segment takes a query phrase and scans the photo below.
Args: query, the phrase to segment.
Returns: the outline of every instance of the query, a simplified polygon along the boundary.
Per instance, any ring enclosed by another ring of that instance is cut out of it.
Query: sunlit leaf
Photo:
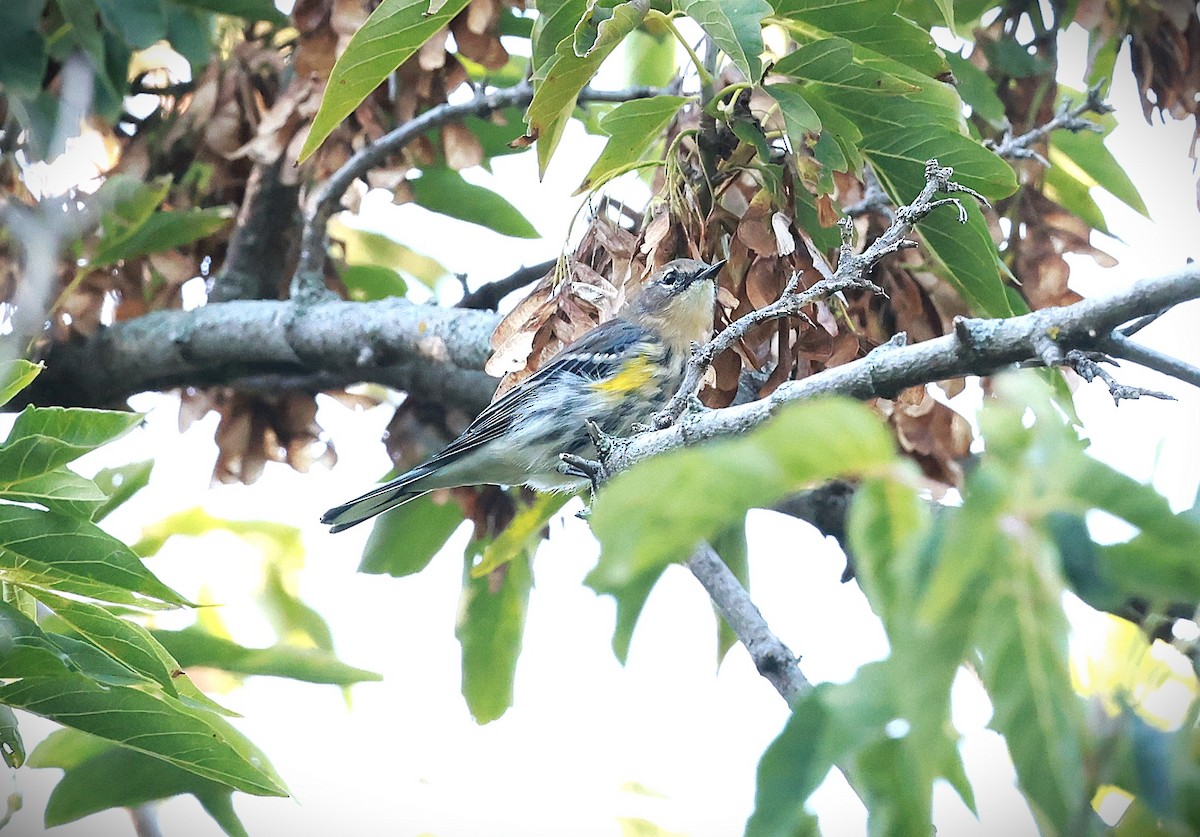
[[[532,583],[529,555],[525,555],[511,561],[492,575],[477,579],[470,578],[472,549],[468,549],[459,619],[455,633],[462,647],[462,692],[473,718],[481,725],[497,719],[512,705],[515,670],[522,644],[529,593]]]
[[[531,554],[542,540],[544,531],[549,521],[573,498],[571,494],[548,494],[540,494],[532,503],[519,509],[513,519],[498,536],[484,547],[480,560],[471,570],[471,578],[477,578],[487,576],[498,568],[522,555]]]
[[[378,517],[369,536],[358,568],[360,572],[386,574],[398,577],[414,574],[424,569],[463,520],[462,508],[455,502],[438,503],[428,494],[410,501]]]
[[[53,733],[31,753],[30,765],[42,768],[59,768],[65,773],[54,787],[47,802],[44,821],[48,827],[64,824],[110,808],[133,807],[187,793],[197,797],[230,837],[247,837],[230,804],[232,791],[228,786],[183,770],[156,758],[106,742],[102,739],[72,729],[64,729]],[[223,799],[232,818],[217,815],[209,805],[218,805]]]
[[[183,667],[200,666],[219,669],[240,675],[255,675],[281,677],[313,683],[347,686],[357,683],[383,679],[379,674],[347,665],[326,650],[283,645],[277,645],[266,648],[249,648],[207,632],[196,626],[178,631],[155,630],[150,633]]]
[[[24,678],[0,687],[0,702],[150,755],[193,773],[254,795],[285,796],[288,792],[264,755],[220,717],[188,706],[164,695],[154,696],[137,689],[116,685],[102,686],[82,675],[65,673],[58,676]]]
[[[0,366],[0,406],[7,404],[18,393],[30,384],[45,367],[41,364],[35,364],[22,359],[17,359],[6,363]]]
[[[496,192],[465,180],[460,174],[449,169],[432,167],[423,169],[421,177],[408,181],[416,204],[434,212],[489,228],[503,235],[521,238],[539,238],[540,234],[515,206]]]
[[[823,400],[788,406],[767,424],[739,438],[670,452],[653,458],[614,478],[599,494],[589,521],[602,546],[601,561],[589,576],[589,583],[607,588],[623,586],[651,570],[688,557],[695,545],[740,520],[751,507],[769,507],[786,493],[835,476],[866,472],[893,460],[894,443],[875,414],[861,404],[839,400]],[[688,502],[661,503],[664,489],[671,486],[688,486]]]
[[[145,628],[134,622],[119,617],[99,606],[88,602],[58,596],[43,590],[34,592],[34,596],[86,639],[119,662],[155,682],[171,695],[177,693],[171,674],[179,667],[171,656]]]
[[[417,51],[419,47],[461,11],[469,0],[445,0],[433,11],[428,0],[383,0],[354,34],[333,68],[318,111],[300,153],[298,162],[303,162],[318,148],[343,119],[349,115],[385,78]]]
[[[541,80],[535,86],[535,94],[526,115],[531,135],[537,138],[539,172],[543,174],[574,108],[579,94],[603,62],[622,40],[642,22],[649,7],[649,0],[631,0],[605,10],[607,16],[595,24],[595,38],[582,55],[578,53],[573,38],[565,38],[557,45],[554,55],[548,58],[539,71]],[[590,0],[589,12],[593,11],[597,0]]]
[[[764,49],[761,30],[763,17],[771,13],[771,5],[764,0],[675,0],[676,7],[695,21],[723,52],[727,54],[748,81],[757,82],[762,73],[760,56]]]
[[[660,139],[663,131],[686,101],[687,97],[663,95],[647,99],[635,100],[620,104],[600,120],[600,127],[609,137],[605,147],[577,190],[576,194],[599,187],[612,178],[631,170],[655,141]]]
[[[66,515],[13,505],[0,505],[0,578],[18,584],[84,595],[112,603],[151,606],[157,601],[170,605],[190,605],[188,601],[165,585],[144,566],[138,556],[124,544],[86,520],[74,519]]]

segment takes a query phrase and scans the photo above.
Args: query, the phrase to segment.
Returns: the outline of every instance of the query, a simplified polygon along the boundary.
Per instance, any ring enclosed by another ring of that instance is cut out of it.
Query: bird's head
[[[704,342],[711,334],[715,296],[715,279],[726,261],[722,260],[712,265],[693,259],[681,258],[669,262],[651,275],[632,304],[631,319],[654,327],[672,347],[686,352],[692,342]]]

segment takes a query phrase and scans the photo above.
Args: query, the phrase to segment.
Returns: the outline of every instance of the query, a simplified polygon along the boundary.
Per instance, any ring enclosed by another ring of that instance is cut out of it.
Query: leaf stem
[[[693,48],[682,35],[674,24],[672,16],[652,9],[647,14],[647,19],[654,20],[667,27],[688,54],[703,85],[710,85],[714,82],[712,77],[705,67],[703,62]]]

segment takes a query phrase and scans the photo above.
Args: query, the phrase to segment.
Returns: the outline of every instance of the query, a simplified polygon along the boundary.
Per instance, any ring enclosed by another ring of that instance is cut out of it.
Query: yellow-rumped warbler
[[[336,533],[434,489],[483,484],[526,485],[541,491],[572,490],[586,485],[588,480],[558,471],[562,452],[593,458],[597,455],[584,421],[591,419],[608,435],[628,435],[636,422],[644,423],[673,396],[681,382],[692,344],[710,336],[715,298],[715,278],[725,261],[710,265],[691,259],[676,259],[652,274],[623,316],[600,325],[563,349],[533,375],[490,404],[459,437],[431,459],[369,493],[327,511],[321,519]]]

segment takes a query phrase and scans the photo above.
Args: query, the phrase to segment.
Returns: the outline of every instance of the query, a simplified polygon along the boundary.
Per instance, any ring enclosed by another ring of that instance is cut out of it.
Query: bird
[[[496,399],[454,441],[432,458],[370,492],[328,510],[320,520],[335,534],[433,490],[481,484],[524,485],[539,491],[575,491],[589,484],[587,477],[559,469],[563,453],[592,458],[598,456],[586,423],[590,420],[607,436],[629,436],[637,423],[646,424],[680,387],[693,344],[705,341],[712,333],[716,278],[725,260],[711,264],[682,257],[669,262],[654,272],[619,317],[596,326],[560,351],[531,376]]]

